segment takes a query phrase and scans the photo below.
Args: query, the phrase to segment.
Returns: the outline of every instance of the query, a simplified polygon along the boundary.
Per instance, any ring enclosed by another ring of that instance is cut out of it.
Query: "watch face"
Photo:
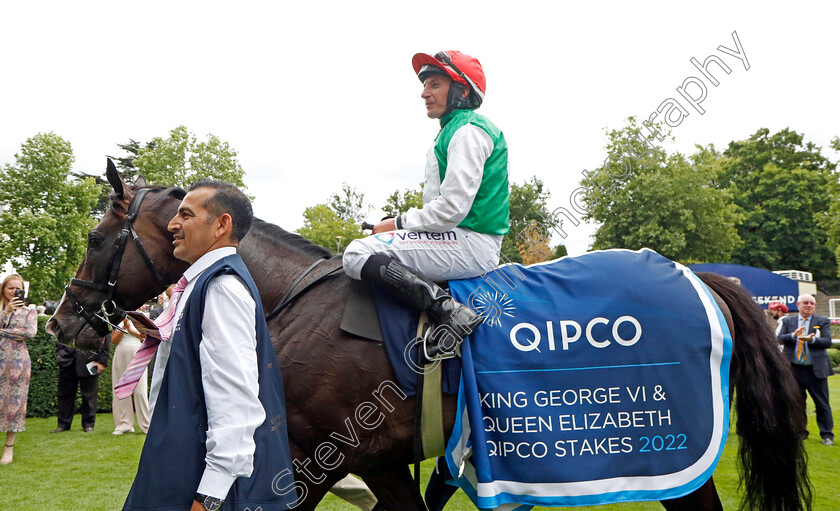
[[[195,497],[195,500],[202,504],[207,511],[216,511],[220,510],[224,501],[221,499],[197,493]]]

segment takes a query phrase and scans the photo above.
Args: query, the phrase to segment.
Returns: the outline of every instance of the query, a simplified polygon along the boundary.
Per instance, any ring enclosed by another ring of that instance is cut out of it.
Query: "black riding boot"
[[[427,338],[426,350],[430,357],[434,357],[441,353],[452,353],[458,344],[484,320],[468,307],[456,301],[444,290],[417,272],[386,255],[378,254],[369,257],[361,271],[362,280],[382,283],[393,293],[418,310],[426,311],[435,326]]]

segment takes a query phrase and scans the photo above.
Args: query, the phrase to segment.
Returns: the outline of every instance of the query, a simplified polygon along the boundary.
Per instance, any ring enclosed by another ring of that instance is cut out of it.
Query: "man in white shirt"
[[[158,348],[151,388],[152,421],[136,477],[124,509],[167,509],[191,502],[191,511],[216,510],[226,503],[225,508],[284,509],[285,501],[271,491],[271,480],[286,467],[291,467],[285,423],[282,381],[273,353],[256,287],[236,251],[240,239],[248,232],[253,216],[249,199],[232,185],[215,181],[198,182],[189,189],[167,229],[174,235],[174,256],[192,264],[182,277],[187,281],[182,295],[176,300],[170,338],[161,326],[162,341]],[[267,412],[272,418],[272,425],[266,421]]]

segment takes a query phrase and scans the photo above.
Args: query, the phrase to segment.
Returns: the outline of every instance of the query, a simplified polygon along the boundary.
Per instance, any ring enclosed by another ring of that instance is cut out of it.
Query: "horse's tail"
[[[739,459],[741,484],[745,486],[745,497],[741,508],[765,511],[795,511],[811,509],[812,487],[807,472],[807,456],[800,435],[805,429],[806,418],[801,397],[789,363],[779,350],[776,338],[766,321],[764,314],[742,287],[723,277],[710,273],[700,273],[700,278],[723,299],[731,311],[734,327],[732,367],[730,372],[735,390],[736,430],[740,438]]]

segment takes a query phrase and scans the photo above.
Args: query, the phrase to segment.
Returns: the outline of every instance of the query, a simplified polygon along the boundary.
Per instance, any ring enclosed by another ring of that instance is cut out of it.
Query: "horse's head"
[[[75,277],[65,289],[65,293],[54,314],[47,324],[47,331],[58,338],[59,342],[90,350],[100,347],[111,328],[111,324],[119,324],[127,310],[137,309],[146,301],[163,292],[169,284],[176,281],[189,264],[173,257],[172,235],[166,229],[186,192],[178,188],[149,187],[142,175],[129,187],[119,175],[112,161],[108,159],[107,178],[114,191],[111,197],[111,206],[102,219],[89,233],[86,253]]]

